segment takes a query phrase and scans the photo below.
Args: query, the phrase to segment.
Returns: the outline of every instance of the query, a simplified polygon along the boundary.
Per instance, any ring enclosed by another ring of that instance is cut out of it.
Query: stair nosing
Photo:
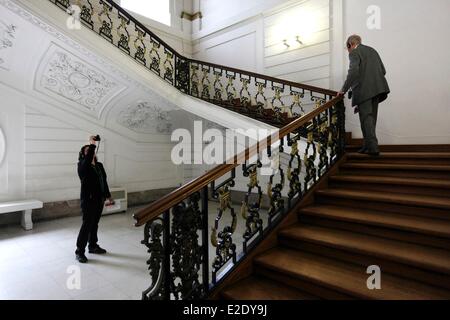
[[[402,164],[394,163],[396,164],[388,163],[352,162],[351,161],[341,165],[341,168],[354,169],[370,169],[399,170],[403,171],[410,170],[436,171],[450,171],[450,165],[425,164],[423,165],[417,164],[411,165],[413,164]]]
[[[295,226],[281,231],[277,234],[282,238],[291,239],[297,241],[304,241],[340,250],[379,258],[407,265],[413,266],[417,268],[450,275],[450,267],[446,269],[442,268],[433,264],[429,264],[411,259],[405,257],[387,254],[388,250],[384,251],[379,251],[360,248],[357,246],[352,246],[348,244],[342,244],[332,243],[328,241],[317,239],[313,239],[304,235],[295,237],[291,235],[286,234],[287,230],[293,229]],[[412,247],[420,247],[419,245],[407,243],[403,243],[399,241],[387,239],[379,238],[375,236],[362,234],[357,234],[365,237],[374,239],[372,241],[383,241],[387,243],[391,242],[395,244],[396,242]],[[356,234],[356,232],[350,233],[352,232],[338,230],[338,233],[346,234]],[[329,228],[321,227],[313,227],[316,229],[323,229],[325,232],[327,229],[334,230]],[[435,250],[445,251],[442,249],[432,249]],[[300,227],[306,227],[299,224]]]
[[[407,186],[411,186],[433,188],[441,188],[450,189],[450,183],[446,180],[441,179],[419,178],[399,177],[383,176],[375,176],[353,175],[344,174],[340,175],[329,176],[331,181],[350,182],[363,182],[373,184],[389,184]]]
[[[340,189],[329,188],[331,189],[319,190],[315,193],[320,196],[329,196],[334,197],[355,199],[362,200],[372,201],[384,203],[398,203],[399,199],[395,199],[383,197],[379,192],[374,191],[370,191],[370,193],[375,195],[371,197],[366,195],[368,193],[358,195],[357,193],[362,191],[351,189],[338,188]],[[403,199],[400,201],[403,201],[402,205],[410,205],[418,207],[432,208],[445,209],[450,209],[450,204],[435,204],[418,200]],[[390,193],[390,195],[403,196],[412,196],[408,194],[397,193]],[[351,194],[337,194],[332,191],[334,190],[338,190],[346,192]],[[436,196],[435,200],[441,200],[446,198],[437,198]]]
[[[430,229],[424,229],[419,227],[409,226],[404,226],[400,224],[385,222],[381,222],[370,220],[365,220],[351,217],[347,217],[319,212],[312,209],[313,205],[302,209],[298,214],[302,214],[335,220],[348,222],[363,225],[367,225],[381,227],[398,230],[417,233],[425,235],[435,236],[441,238],[450,239],[450,233],[443,233],[439,231],[435,231]],[[389,215],[401,216],[405,216],[405,219],[412,219],[423,220],[428,218],[417,217],[413,217],[394,213],[390,213]],[[381,214],[385,215],[383,212],[374,210],[368,210],[368,214],[374,215],[376,211]],[[333,206],[337,209],[345,208],[345,207]],[[349,208],[352,210],[359,210],[354,208]],[[333,207],[329,205],[327,206],[321,206],[324,207]]]
[[[361,299],[377,299],[377,297],[372,295],[366,294],[358,290],[353,290],[348,287],[343,287],[325,280],[319,279],[319,278],[302,273],[296,272],[272,263],[268,263],[262,260],[265,255],[277,250],[277,248],[268,251],[255,259],[255,263],[261,267],[273,271],[286,275],[294,277],[313,284],[339,292]],[[327,257],[318,256],[317,254],[309,253],[292,249],[282,248],[283,251],[289,252],[293,255],[297,253],[305,254],[311,257],[317,257],[321,260],[333,260]],[[437,288],[435,288],[429,285],[419,283],[413,280],[403,279],[405,281],[434,289],[442,294],[444,290]],[[355,267],[355,264],[339,261],[339,264],[351,266]],[[344,269],[340,266],[336,267],[337,269],[348,270],[348,268]],[[396,277],[390,276],[391,280],[398,278]],[[324,261],[319,261],[320,265]],[[352,274],[355,271],[351,270]]]

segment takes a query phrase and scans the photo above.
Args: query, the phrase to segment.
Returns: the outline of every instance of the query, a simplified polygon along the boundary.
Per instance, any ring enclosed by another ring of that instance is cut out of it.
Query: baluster
[[[235,105],[235,100],[237,97],[237,91],[234,85],[234,81],[236,80],[236,75],[234,74],[229,74],[228,72],[226,73],[227,83],[226,90],[227,94],[227,98],[228,102],[232,105]]]
[[[80,5],[79,1],[77,1],[77,5],[81,7],[80,18],[81,20],[93,30],[94,28],[94,23],[92,19],[92,18],[94,14],[93,6],[91,2],[91,0],[86,0],[87,4]]]
[[[170,237],[170,242],[173,272],[170,273],[171,292],[176,300],[182,300],[199,299],[205,296],[205,288],[200,282],[200,269],[204,260],[202,255],[203,251],[202,247],[199,243],[197,231],[202,229],[204,216],[202,216],[199,204],[202,196],[198,192],[191,195],[185,202],[181,202],[173,208],[172,231]]]
[[[135,55],[135,59],[144,65],[146,65],[147,60],[146,60],[145,56],[147,51],[147,48],[144,41],[144,37],[146,36],[146,32],[138,28],[138,26],[135,26],[135,30],[138,34],[134,42],[134,46],[136,50]]]
[[[297,195],[301,198],[303,195],[301,187],[300,176],[302,167],[302,163],[301,158],[299,152],[299,142],[301,138],[300,134],[299,134],[292,138],[288,137],[288,145],[291,147],[290,160],[288,165],[287,176],[289,183],[289,190],[288,195],[289,203],[289,207],[292,207],[293,200]]]
[[[248,78],[243,77],[241,73],[240,78],[240,80],[242,84],[242,87],[240,91],[240,104],[248,109],[251,103],[251,95],[248,87],[250,83],[250,77]]]
[[[318,139],[317,137],[318,144],[319,161],[318,173],[320,177],[328,170],[329,166],[328,148],[329,146],[329,129],[328,116],[328,112],[325,112],[318,116],[319,119],[318,122]]]
[[[163,64],[165,71],[163,78],[168,82],[173,85],[174,83],[174,65],[172,61],[173,57],[174,59],[174,54],[165,48],[164,50],[165,56],[166,54],[166,59]]]
[[[202,89],[201,98],[204,100],[209,101],[211,97],[210,90],[211,83],[209,79],[210,69],[211,68],[202,66],[202,73],[203,75],[201,81],[201,85]]]
[[[190,91],[190,80],[189,75],[190,71],[189,64],[189,60],[177,55],[175,57],[175,87],[184,93],[189,93]]]
[[[200,93],[199,90],[199,79],[198,74],[199,66],[195,64],[191,63],[191,95],[198,98]]]
[[[263,82],[259,82],[255,79],[255,84],[257,87],[257,93],[255,97],[256,103],[256,112],[261,115],[264,115],[264,113],[267,103],[267,99],[265,96],[265,90],[267,86],[267,81]]]
[[[170,225],[169,213],[165,212],[162,218],[158,218],[146,224],[144,228],[144,240],[140,242],[148,248],[147,252],[150,253],[150,257],[147,261],[148,269],[150,271],[151,281],[151,286],[142,293],[142,300],[162,300],[170,297],[170,287],[167,286],[168,280],[167,278],[170,272],[170,261],[167,264],[167,256],[170,260],[168,234],[170,231]]]
[[[280,154],[283,154],[284,150],[284,138],[282,138],[280,142],[279,148],[277,153],[271,154],[270,146],[268,149],[268,155],[271,159],[271,169],[273,170],[273,174],[270,177],[269,182],[267,188],[267,194],[270,202],[270,206],[268,212],[268,226],[271,226],[275,218],[280,214],[284,212],[285,205],[284,200],[282,196],[282,192],[284,188],[285,184],[285,176],[284,171],[281,164]],[[279,176],[279,182],[277,183],[274,182],[277,175]]]
[[[216,249],[216,256],[212,265],[213,268],[212,273],[212,284],[217,284],[217,273],[227,262],[231,260],[236,264],[236,246],[233,242],[232,238],[237,226],[237,217],[234,209],[231,205],[231,199],[230,188],[235,186],[235,169],[233,169],[231,178],[228,179],[216,188],[213,181],[211,188],[213,190],[212,195],[214,199],[219,199],[219,203],[218,214],[215,220],[214,226],[211,232],[211,243]],[[224,213],[229,210],[232,220],[231,225],[223,227],[222,231],[218,232],[219,228],[219,223]]]
[[[112,10],[114,8],[105,1],[101,0],[99,2],[103,7],[102,6],[102,11],[99,12],[98,16],[98,20],[101,25],[101,26],[99,30],[99,34],[110,41],[112,44],[113,42],[113,36],[112,34],[113,24],[112,20],[110,16],[110,13]]]
[[[221,81],[222,80],[221,78],[223,74],[223,71],[221,70],[218,71],[216,70],[213,71],[215,79],[213,86],[214,88],[214,98],[215,102],[221,103],[223,100],[222,96],[223,96],[224,87]]]
[[[128,19],[119,12],[118,15],[119,20],[120,18],[120,24],[118,28],[116,30],[117,35],[119,36],[119,40],[117,46],[121,49],[125,51],[126,53],[130,54],[130,48],[129,44],[130,40],[130,35],[128,31],[127,27],[130,23],[130,20]]]
[[[291,89],[291,95],[293,99],[293,101],[289,109],[290,111],[290,117],[293,118],[291,117],[297,118],[302,116],[306,113],[301,102],[301,98],[304,98],[305,93],[303,89],[302,92],[294,91],[296,90]]]
[[[258,232],[259,234],[258,238],[262,236],[263,228],[263,222],[260,216],[259,212],[261,208],[262,198],[262,189],[259,185],[258,176],[258,168],[262,168],[262,163],[258,160],[256,164],[252,164],[248,166],[244,163],[242,167],[244,177],[248,177],[250,181],[247,185],[248,189],[241,207],[241,215],[245,220],[246,229],[243,236],[244,238],[243,247],[244,253],[247,253],[248,247],[248,243]],[[257,198],[255,202],[250,202],[250,199],[253,189],[257,188]]]
[[[316,122],[314,119],[307,129],[308,130],[307,137],[307,146],[305,151],[304,160],[306,172],[306,176],[304,180],[304,192],[307,192],[310,188],[309,184],[313,181],[314,183],[316,180],[316,171],[315,162],[317,154],[316,150],[316,146],[314,140],[314,134],[316,127]],[[309,154],[311,148],[312,150],[312,154]]]
[[[272,105],[272,110],[274,111],[275,115],[275,120],[280,123],[284,122],[283,116],[282,114],[285,108],[285,105],[281,98],[281,94],[284,93],[284,85],[281,86],[283,87],[277,87],[279,86],[272,85],[272,90],[274,90],[274,96],[271,103]]]
[[[161,70],[160,66],[161,60],[160,55],[158,51],[161,45],[161,44],[151,37],[150,36],[151,49],[149,53],[150,61],[151,61],[150,66],[150,70],[151,70],[159,76],[161,75]]]

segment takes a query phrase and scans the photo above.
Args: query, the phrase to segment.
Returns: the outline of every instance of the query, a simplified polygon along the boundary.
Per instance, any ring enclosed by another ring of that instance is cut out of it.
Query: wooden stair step
[[[378,299],[401,300],[433,299],[437,300],[450,298],[450,291],[440,289],[413,281],[395,277],[387,274],[382,274],[382,290],[368,290],[367,285],[368,276],[364,267],[327,258],[295,250],[278,247],[263,254],[255,259],[256,268],[265,268],[271,271],[271,273],[282,273],[295,278],[307,281],[321,287],[325,287],[360,299]]]
[[[379,158],[384,159],[396,159],[401,158],[422,159],[446,159],[450,160],[450,153],[444,152],[381,152]],[[374,158],[366,154],[355,153],[349,152],[351,153],[347,153],[347,158],[350,159],[374,159]]]
[[[374,163],[368,163],[350,162],[342,164],[341,168],[350,169],[378,169],[398,171],[412,170],[423,171],[441,171],[450,172],[450,165],[435,165],[427,164],[423,165],[417,164],[396,164]]]
[[[343,182],[365,183],[378,184],[386,184],[402,186],[411,186],[422,187],[437,188],[450,189],[450,181],[442,179],[413,178],[403,177],[390,177],[382,176],[346,175],[338,175],[330,177],[330,181]]]
[[[341,189],[330,189],[320,190],[316,192],[316,195],[337,198],[345,198],[354,200],[369,201],[392,203],[402,205],[436,208],[450,210],[450,199],[448,198],[419,195],[417,195],[371,191],[361,191],[349,189]]]
[[[299,241],[305,241],[336,249],[353,252],[409,265],[428,270],[445,274],[450,274],[450,251],[438,249],[392,240],[345,231],[335,229],[297,224],[280,232],[279,236]]]
[[[388,213],[372,210],[367,210],[327,205],[314,205],[302,209],[299,214],[311,215],[316,217],[349,222],[366,225],[370,225],[375,226],[424,234],[444,238],[450,238],[450,222],[442,220],[411,216],[392,213]]]
[[[225,289],[222,293],[223,298],[230,300],[315,300],[318,298],[294,288],[273,280],[262,277],[255,276],[251,276]]]

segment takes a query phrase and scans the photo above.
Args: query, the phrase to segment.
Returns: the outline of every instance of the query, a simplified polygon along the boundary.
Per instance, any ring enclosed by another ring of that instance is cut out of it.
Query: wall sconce
[[[296,41],[301,45],[303,45],[303,42],[300,40],[300,36],[296,36]]]
[[[285,39],[284,38],[283,43],[286,47],[287,49],[291,47],[290,46],[287,42],[287,39]]]

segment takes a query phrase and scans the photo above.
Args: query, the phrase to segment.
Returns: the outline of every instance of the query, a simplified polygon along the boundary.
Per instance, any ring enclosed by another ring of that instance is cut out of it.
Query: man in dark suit
[[[82,214],[82,225],[77,240],[76,259],[81,263],[86,263],[88,260],[85,254],[86,245],[88,244],[89,253],[96,254],[104,254],[107,252],[97,244],[98,240],[97,234],[99,221],[103,211],[105,200],[109,198],[109,203],[113,203],[107,181],[107,177],[102,163],[98,162],[95,155],[96,145],[96,137],[90,136],[90,145],[83,146],[79,154],[78,173],[81,183],[81,191],[80,195]]]
[[[378,109],[378,104],[386,100],[390,90],[386,78],[385,79],[386,71],[384,65],[379,55],[376,50],[368,46],[363,45],[360,36],[356,35],[351,35],[347,41],[347,48],[349,53],[350,65],[346,81],[339,94],[343,95],[350,89],[352,89],[352,106],[357,106],[354,113],[359,112],[359,116],[364,140],[364,145],[359,152],[368,154],[372,156],[379,156],[378,140],[376,134],[376,128]]]

